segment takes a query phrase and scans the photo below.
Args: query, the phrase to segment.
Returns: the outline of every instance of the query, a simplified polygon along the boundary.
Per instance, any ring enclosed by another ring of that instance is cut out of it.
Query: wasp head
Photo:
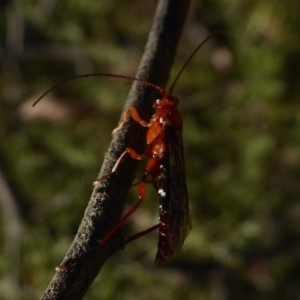
[[[161,99],[158,99],[154,102],[153,107],[155,109],[159,109],[159,108],[171,106],[176,107],[178,106],[179,102],[178,98],[174,96],[169,94],[165,94]]]

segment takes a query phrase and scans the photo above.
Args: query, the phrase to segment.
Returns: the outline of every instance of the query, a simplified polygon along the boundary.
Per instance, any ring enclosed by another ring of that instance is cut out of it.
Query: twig
[[[75,300],[82,299],[106,260],[117,251],[124,248],[125,242],[120,229],[109,239],[105,245],[100,245],[98,241],[121,217],[125,200],[135,175],[136,162],[127,157],[122,161],[117,172],[96,186],[94,190],[77,234],[63,261],[64,270],[57,271],[41,299],[45,300],[70,299]],[[153,24],[139,69],[135,76],[165,87],[174,58],[177,45],[188,9],[189,0],[160,0],[157,9]],[[132,147],[141,153],[145,146],[143,132],[134,122],[128,122],[121,131],[115,134],[104,161],[99,178],[110,172],[115,162],[126,147]],[[152,111],[151,107],[156,95],[156,91],[134,81],[125,106],[134,105],[138,110],[142,118],[149,119]]]

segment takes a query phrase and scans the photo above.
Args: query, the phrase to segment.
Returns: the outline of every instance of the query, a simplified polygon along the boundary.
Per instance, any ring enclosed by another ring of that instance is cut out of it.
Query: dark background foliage
[[[300,113],[300,71],[299,1],[236,1],[198,1],[194,0],[190,9],[171,76],[171,80],[197,45],[214,29],[222,29],[224,33],[208,42],[192,60],[177,84],[175,93],[181,101],[180,108],[184,122],[184,136],[187,178],[193,226],[181,252],[163,267],[155,267],[154,262],[157,240],[157,232],[132,243],[108,261],[85,299],[297,299],[300,295],[300,218]],[[25,1],[2,1],[0,5],[0,86],[0,186],[1,222],[0,299],[38,299],[54,274],[54,266],[59,265],[76,232],[92,190],[92,182],[97,176],[103,157],[111,138],[110,132],[116,127],[130,84],[121,80],[99,78],[78,80],[65,84],[49,95],[35,108],[30,107],[36,98],[57,81],[72,75],[96,72],[121,74],[134,76],[149,32],[156,5],[153,1],[29,0]],[[124,234],[129,235],[151,226],[157,222],[158,203],[156,194],[149,188],[148,199],[124,227]],[[126,210],[137,200],[136,188],[131,189]]]

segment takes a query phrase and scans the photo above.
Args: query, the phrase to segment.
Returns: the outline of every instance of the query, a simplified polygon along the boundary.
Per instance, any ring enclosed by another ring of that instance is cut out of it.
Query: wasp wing
[[[165,215],[167,237],[170,248],[175,252],[181,249],[185,239],[191,228],[191,221],[189,209],[188,196],[186,182],[184,158],[182,136],[181,131],[177,130],[170,126],[166,126],[165,131],[166,153],[166,196],[162,198],[162,210],[166,212],[166,217]]]

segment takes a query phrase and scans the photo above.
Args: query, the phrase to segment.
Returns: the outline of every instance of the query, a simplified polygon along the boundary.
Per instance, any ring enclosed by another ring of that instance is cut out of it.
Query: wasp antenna
[[[189,57],[184,64],[178,73],[176,77],[173,82],[173,83],[169,89],[169,94],[172,94],[173,92],[174,87],[182,73],[190,61],[202,46],[212,37],[218,34],[222,33],[222,31],[220,30],[215,30],[206,38],[201,42]]]
[[[84,74],[86,75],[81,75],[69,77],[62,80],[56,83],[49,89],[45,92],[34,102],[32,106],[34,107],[36,105],[49,93],[57,87],[69,81],[74,80],[80,78],[84,78],[96,76],[95,74]]]
[[[154,88],[164,95],[165,91],[162,87],[161,87],[154,84],[145,80],[129,76],[112,74],[99,73],[96,73],[92,74],[87,74],[69,77],[62,80],[53,85],[52,87],[45,92],[33,103],[33,107],[39,103],[45,96],[57,87],[65,83],[73,80],[82,78],[99,77],[111,77],[125,79],[133,81],[137,81]]]

